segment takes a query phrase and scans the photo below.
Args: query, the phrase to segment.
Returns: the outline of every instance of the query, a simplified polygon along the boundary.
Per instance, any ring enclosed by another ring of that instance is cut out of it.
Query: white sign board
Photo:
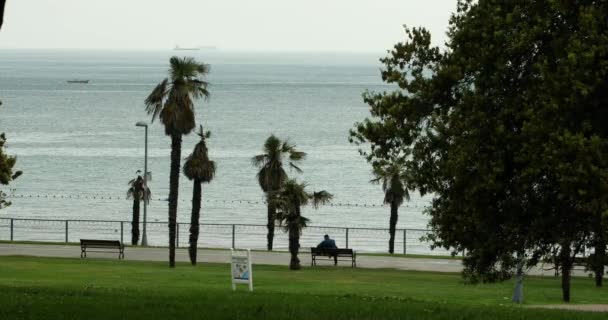
[[[253,273],[251,263],[251,253],[249,249],[245,250],[237,250],[231,249],[231,269],[232,289],[236,291],[236,284],[240,283],[249,285],[249,290],[253,292]]]

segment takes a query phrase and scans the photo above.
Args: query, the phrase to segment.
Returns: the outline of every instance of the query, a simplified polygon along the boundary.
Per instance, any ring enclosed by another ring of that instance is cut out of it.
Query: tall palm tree
[[[300,173],[303,171],[296,165],[305,158],[306,153],[296,150],[295,145],[291,144],[288,140],[282,141],[272,134],[264,143],[264,153],[257,155],[252,158],[252,164],[261,170],[257,174],[258,183],[263,191],[266,195],[267,203],[267,227],[268,231],[267,238],[267,248],[270,252],[273,247],[273,243],[276,213],[276,209],[271,198],[280,190],[282,185],[288,178],[283,166],[283,161],[287,159],[289,167]]]
[[[321,205],[329,203],[333,196],[325,190],[318,192],[314,192],[310,193],[306,191],[307,184],[303,183],[299,183],[294,179],[288,179],[284,184],[282,188],[272,200],[278,210],[276,217],[284,231],[288,233],[289,243],[289,250],[291,255],[290,266],[290,270],[296,270],[301,268],[298,256],[300,245],[299,241],[303,228],[306,227],[309,220],[301,215],[301,207],[310,204],[316,209]]]
[[[175,267],[175,246],[179,179],[182,136],[191,132],[195,127],[195,113],[193,100],[209,97],[208,84],[203,78],[209,73],[209,66],[198,62],[193,57],[170,57],[169,77],[160,82],[145,100],[146,110],[152,117],[153,122],[157,116],[165,128],[165,134],[171,137],[171,154],[168,217],[169,227],[169,267]]]
[[[200,137],[200,141],[195,146],[193,152],[189,155],[184,164],[183,172],[189,180],[193,181],[193,190],[192,207],[189,242],[189,256],[192,265],[196,265],[197,251],[197,243],[199,235],[199,224],[201,204],[202,188],[201,184],[211,182],[214,178],[216,167],[215,162],[210,160],[208,156],[208,150],[205,139],[210,137],[210,131],[204,132],[201,124],[200,131],[196,134]]]
[[[406,185],[407,176],[402,162],[398,160],[391,160],[393,161],[384,162],[374,166],[373,173],[376,178],[370,181],[373,183],[382,183],[382,188],[385,194],[384,199],[384,203],[390,205],[390,211],[389,232],[390,236],[389,241],[389,253],[394,254],[394,244],[397,220],[398,220],[398,209],[405,200],[410,201],[409,191]]]
[[[132,227],[132,239],[131,241],[132,245],[138,245],[139,240],[140,231],[139,233],[140,202],[143,201],[149,202],[151,195],[150,189],[146,185],[144,180],[141,175],[138,174],[142,171],[137,171],[138,176],[134,179],[130,180],[128,184],[129,188],[127,192],[127,199],[133,199]]]

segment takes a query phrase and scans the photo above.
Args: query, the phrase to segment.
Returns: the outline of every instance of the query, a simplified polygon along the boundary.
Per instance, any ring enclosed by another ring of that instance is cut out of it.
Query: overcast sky
[[[0,32],[0,48],[164,49],[169,49],[175,46],[215,46],[221,49],[258,50],[376,52],[385,50],[404,37],[402,25],[415,26],[424,26],[431,30],[434,44],[443,44],[450,14],[455,8],[456,0],[7,0],[4,26]]]

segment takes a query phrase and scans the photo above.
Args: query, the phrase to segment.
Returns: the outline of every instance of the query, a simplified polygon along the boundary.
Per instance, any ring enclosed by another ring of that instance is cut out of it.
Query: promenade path
[[[358,254],[357,259],[357,268],[384,268],[406,270],[457,273],[462,271],[462,265],[460,260],[456,259],[423,258],[412,258],[400,256],[384,256],[364,255]],[[22,244],[0,243],[0,256],[17,255],[49,257],[80,258],[80,246],[76,245],[34,244]],[[155,247],[125,247],[125,260],[144,261],[168,261],[168,249]],[[289,265],[289,252],[281,252],[252,251],[252,259],[254,264],[276,265]],[[198,261],[213,263],[230,263],[230,251],[222,249],[198,249]],[[538,267],[531,270],[527,273],[531,275],[554,276],[554,271]],[[88,258],[100,258],[117,259],[117,253],[102,253],[90,252]],[[176,261],[183,262],[189,262],[186,248],[177,248],[176,253]],[[310,254],[307,248],[299,254],[303,266],[310,266]],[[574,271],[574,276],[586,276],[585,271],[578,269]],[[341,261],[338,266],[350,266],[349,262]],[[332,262],[328,259],[327,263],[321,262],[317,264],[331,266]]]

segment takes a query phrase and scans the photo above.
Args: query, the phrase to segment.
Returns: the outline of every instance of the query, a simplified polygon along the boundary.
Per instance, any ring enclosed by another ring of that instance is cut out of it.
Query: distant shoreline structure
[[[178,45],[176,45],[173,50],[183,50],[190,51],[209,50],[217,50],[217,47],[213,46],[206,46],[188,47],[181,47]]]

